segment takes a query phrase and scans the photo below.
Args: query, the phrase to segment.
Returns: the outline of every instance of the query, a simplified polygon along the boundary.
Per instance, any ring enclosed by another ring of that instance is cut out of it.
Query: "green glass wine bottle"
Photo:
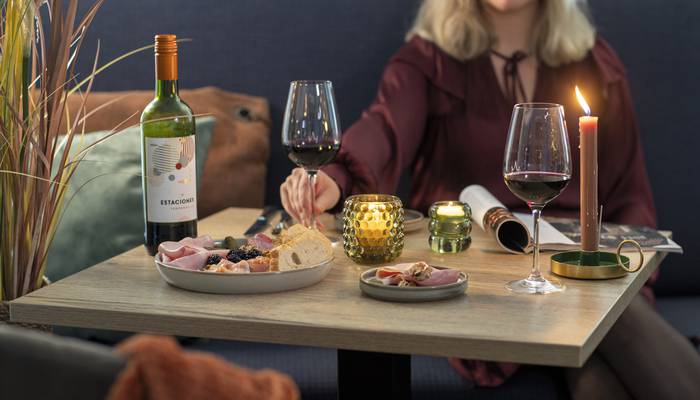
[[[197,232],[196,170],[195,153],[195,119],[189,106],[180,99],[178,92],[177,48],[176,35],[155,35],[155,56],[156,90],[155,97],[146,107],[141,116],[142,150],[142,177],[145,226],[145,246],[150,254],[155,254],[159,244],[165,241],[175,241],[188,237],[195,237]]]

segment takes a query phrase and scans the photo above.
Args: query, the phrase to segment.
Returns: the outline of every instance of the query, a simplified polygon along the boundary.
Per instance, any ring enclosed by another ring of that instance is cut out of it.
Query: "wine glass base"
[[[565,285],[555,279],[548,280],[543,278],[537,280],[526,278],[524,279],[512,281],[506,284],[506,288],[513,293],[526,294],[546,294],[560,292],[565,290]]]

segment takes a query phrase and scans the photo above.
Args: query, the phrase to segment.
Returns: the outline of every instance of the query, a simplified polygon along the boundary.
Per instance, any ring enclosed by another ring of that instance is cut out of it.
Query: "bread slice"
[[[280,244],[271,250],[269,254],[271,259],[270,264],[272,271],[284,271],[302,268],[312,266],[327,260],[332,257],[333,251],[330,240],[318,231],[306,228],[301,225],[295,225],[279,236]]]

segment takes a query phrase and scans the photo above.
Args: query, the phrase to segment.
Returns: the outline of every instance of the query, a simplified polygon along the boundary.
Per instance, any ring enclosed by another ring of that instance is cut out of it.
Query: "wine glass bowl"
[[[321,166],[331,161],[340,148],[341,134],[332,84],[330,81],[320,80],[291,81],[283,123],[282,136],[282,144],[290,159],[296,165],[305,169],[308,175],[311,214],[306,221],[312,228],[316,228],[315,207],[315,185],[317,173]]]
[[[518,293],[545,294],[564,290],[564,286],[554,279],[548,280],[542,276],[539,265],[539,221],[541,212],[545,205],[555,198],[566,188],[571,177],[571,157],[563,106],[550,103],[524,103],[515,105],[510,123],[504,159],[503,175],[506,185],[513,194],[527,203],[533,213],[534,225],[533,234],[534,238],[533,261],[531,272],[527,278],[510,282],[505,286],[511,291]]]

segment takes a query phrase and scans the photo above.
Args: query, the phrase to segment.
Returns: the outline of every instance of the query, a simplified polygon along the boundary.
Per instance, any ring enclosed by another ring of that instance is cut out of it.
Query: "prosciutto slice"
[[[419,286],[438,286],[450,284],[457,282],[459,279],[460,271],[455,269],[435,269],[434,267],[431,275],[428,279],[417,281],[419,280],[413,281]]]
[[[396,285],[403,280],[405,280],[404,275],[410,268],[414,264],[410,263],[405,263],[403,264],[398,264],[394,266],[382,267],[377,270],[376,274],[376,278],[380,280],[383,284],[388,285]]]
[[[376,273],[376,278],[386,285],[404,285],[408,282],[417,286],[439,286],[454,283],[459,280],[460,271],[455,269],[437,269],[423,262],[405,263],[379,268]]]
[[[274,246],[273,240],[268,236],[259,232],[258,234],[248,240],[248,243],[256,248],[262,252],[264,252],[272,249]]]

